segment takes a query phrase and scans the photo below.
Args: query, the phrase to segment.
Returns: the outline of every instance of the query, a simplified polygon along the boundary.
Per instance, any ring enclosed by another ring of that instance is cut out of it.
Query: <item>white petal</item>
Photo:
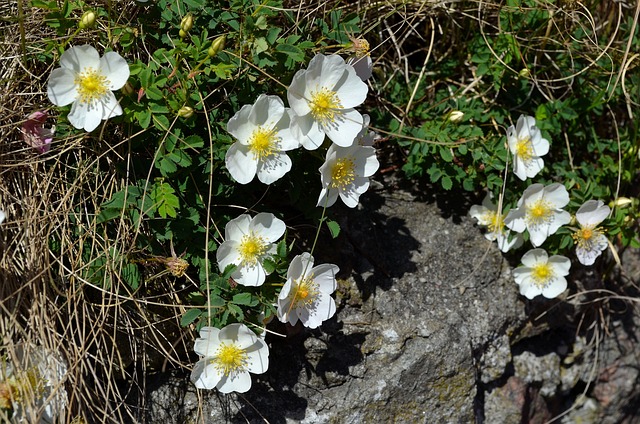
[[[285,112],[284,103],[278,96],[261,94],[253,105],[249,119],[251,123],[257,126],[265,126],[272,128],[283,116]]]
[[[264,342],[260,338],[261,345],[257,341],[255,344],[256,348],[251,350],[247,350],[248,362],[247,367],[247,371],[256,374],[261,374],[267,371],[269,364],[268,348]]]
[[[554,183],[549,185],[544,188],[544,200],[548,202],[555,208],[562,208],[569,203],[569,195],[566,189],[562,184],[558,183]]]
[[[557,274],[561,276],[565,276],[569,274],[571,263],[570,259],[564,256],[560,255],[554,255],[549,258],[548,262],[552,267]]]
[[[349,147],[353,144],[362,127],[363,121],[362,116],[356,109],[345,109],[338,115],[336,115],[336,122],[323,126],[322,128],[329,138],[337,145],[343,147]]]
[[[520,287],[520,293],[526,297],[530,300],[537,296],[541,294],[542,292],[538,286],[530,279],[532,278],[528,278],[521,282]]]
[[[347,60],[347,64],[352,65],[357,75],[362,81],[366,81],[372,76],[372,72],[373,66],[371,57],[368,55],[358,58],[353,56]]]
[[[365,192],[368,188],[370,184],[368,179],[355,178],[354,184],[348,187],[347,189],[339,191],[339,195],[345,205],[351,208],[355,208],[358,204],[360,195]],[[364,184],[363,181],[358,180],[364,180]],[[358,183],[358,185],[355,184]]]
[[[222,393],[229,393],[233,392],[244,393],[248,391],[251,387],[252,382],[249,373],[245,371],[246,372],[241,372],[228,376],[223,376],[222,378],[216,387]]]
[[[338,190],[333,188],[329,189],[323,188],[320,193],[318,201],[316,206],[321,207],[330,207],[335,204],[337,200],[339,195]]]
[[[315,276],[314,280],[318,285],[319,290],[324,293],[330,294],[335,291],[337,286],[336,275],[339,271],[339,267],[333,264],[322,264],[315,267],[311,270],[311,274]]]
[[[580,263],[586,266],[590,266],[594,264],[596,259],[601,255],[602,251],[598,249],[586,249],[580,246],[576,246],[576,255]]]
[[[232,178],[241,184],[247,184],[252,181],[256,174],[258,168],[258,164],[248,147],[237,142],[236,141],[227,151],[225,157],[225,164]]]
[[[356,74],[354,69],[349,69],[350,72],[344,74],[343,78],[339,81],[335,88],[335,90],[340,101],[341,106],[345,109],[357,107],[363,103],[367,97],[368,87]]]
[[[530,250],[523,255],[521,260],[522,264],[528,267],[532,267],[538,264],[547,263],[548,259],[548,255],[546,250],[537,248],[539,249],[534,249]]]
[[[269,156],[263,161],[257,162],[257,176],[260,181],[265,184],[271,184],[283,177],[288,172],[289,172],[292,166],[292,161],[286,154],[277,152]]]
[[[68,117],[69,122],[76,128],[83,129],[88,132],[93,131],[100,123],[102,119],[102,108],[98,109],[94,107],[89,109],[89,103],[74,102]]]
[[[111,118],[111,117],[120,116],[123,112],[121,107],[114,95],[113,92],[109,91],[104,96],[97,105],[98,108],[102,107],[102,112],[101,119],[104,120]]]
[[[221,329],[217,336],[220,341],[228,344],[233,343],[243,350],[255,344],[258,340],[258,336],[245,325],[240,323],[232,323]]]
[[[291,130],[293,135],[306,150],[315,150],[323,144],[325,135],[324,131],[313,118],[310,114],[303,116],[298,116],[292,117],[291,126]]]
[[[215,388],[223,376],[222,372],[214,365],[210,363],[211,358],[205,358],[198,361],[195,365],[190,378],[197,388],[204,389],[211,389]]]
[[[273,243],[282,237],[286,229],[285,223],[270,213],[258,213],[252,220],[249,226],[249,231],[253,230],[258,235],[264,238],[266,242]]]
[[[257,127],[249,121],[252,109],[252,105],[245,105],[227,122],[227,131],[234,137],[243,144],[246,145]]]
[[[201,328],[200,333],[200,338],[196,339],[194,347],[194,351],[198,354],[202,356],[213,356],[218,347],[218,341],[219,343],[218,335],[220,330],[218,328],[205,326]]]
[[[100,56],[96,49],[90,45],[74,46],[66,51],[60,56],[60,63],[61,67],[69,69],[77,73],[79,73],[88,68],[93,68],[94,70],[98,70],[100,65]]]
[[[216,259],[221,272],[230,264],[238,264],[242,261],[241,256],[239,249],[240,242],[231,238],[227,238],[218,248],[216,252]]]
[[[516,284],[520,285],[524,280],[530,276],[531,272],[531,268],[527,267],[520,267],[513,270],[512,274],[516,283]]]
[[[311,110],[308,100],[305,97],[306,81],[305,77],[307,70],[299,70],[295,74],[287,91],[287,96],[288,102],[291,108],[297,116],[304,116],[309,114]]]
[[[518,233],[521,233],[525,231],[526,227],[525,213],[524,208],[514,209],[510,210],[504,220],[505,225],[512,230]]]
[[[546,298],[552,299],[556,297],[566,290],[567,286],[567,280],[563,277],[557,277],[552,280],[542,291],[542,295]]]
[[[60,68],[53,70],[49,78],[47,89],[48,98],[55,106],[65,106],[75,101],[78,96],[74,73],[68,69],[64,68]]]
[[[109,90],[116,90],[122,88],[128,80],[130,73],[129,66],[125,59],[116,52],[111,51],[106,53],[100,60],[100,68],[101,72],[109,81]]]
[[[582,227],[595,227],[608,217],[610,210],[609,206],[604,205],[603,201],[589,200],[580,207],[576,213],[576,218]]]
[[[238,267],[234,273],[233,272],[232,277],[239,284],[247,286],[260,286],[264,283],[266,276],[265,271],[263,267],[259,262],[255,264],[251,265],[244,264]]]
[[[537,137],[536,137],[531,140],[534,153],[535,156],[542,156],[546,155],[549,151],[549,149],[550,145],[548,140],[539,136]]]
[[[231,240],[240,241],[244,235],[248,234],[250,230],[250,226],[252,219],[249,214],[243,214],[228,222],[225,227],[225,240]]]
[[[527,177],[527,168],[525,162],[519,157],[521,156],[514,156],[513,172],[520,180],[525,181]]]

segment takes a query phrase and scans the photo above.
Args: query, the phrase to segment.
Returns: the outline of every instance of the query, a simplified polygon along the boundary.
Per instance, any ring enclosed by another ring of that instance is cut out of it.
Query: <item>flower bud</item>
[[[180,28],[179,33],[180,38],[185,38],[187,34],[188,33],[181,29]]]
[[[519,77],[524,78],[529,78],[531,74],[529,69],[528,68],[524,68],[518,73]]]
[[[192,29],[194,19],[192,14],[190,13],[189,13],[183,17],[181,21],[180,27],[183,32],[186,33]],[[183,37],[182,34],[181,37]]]
[[[458,123],[461,122],[464,116],[464,113],[460,111],[456,110],[455,110],[450,113],[448,118],[450,122],[454,123]]]
[[[93,10],[89,10],[85,12],[84,13],[81,18],[79,23],[79,27],[80,29],[84,29],[91,28],[95,24],[96,18],[96,14]]]
[[[225,48],[226,36],[222,35],[215,39],[212,43],[208,50],[208,55],[211,57],[217,56],[216,55]]]
[[[177,115],[186,119],[190,118],[194,113],[194,109],[188,106],[183,106],[177,113]]]
[[[630,199],[626,197],[619,197],[614,201],[610,202],[609,206],[612,208],[615,206],[618,207],[623,207],[628,205],[632,203],[632,199]]]

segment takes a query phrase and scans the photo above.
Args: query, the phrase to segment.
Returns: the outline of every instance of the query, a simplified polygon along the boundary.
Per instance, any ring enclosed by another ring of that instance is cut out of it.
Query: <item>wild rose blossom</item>
[[[336,275],[339,271],[338,266],[331,264],[323,264],[314,267],[314,257],[305,252],[292,260],[287,272],[287,280],[278,297],[278,305],[277,314],[280,321],[294,325],[300,320],[305,327],[316,328],[324,321],[332,317],[336,310],[335,302],[331,296],[337,286]]]
[[[274,242],[281,238],[286,229],[284,222],[269,213],[260,213],[252,218],[249,214],[244,214],[228,222],[225,228],[225,240],[219,247],[216,253],[218,265],[221,272],[231,263],[238,266],[231,276],[237,283],[247,286],[260,286],[265,282],[266,272],[263,266],[263,261],[276,253],[276,246]]]
[[[530,236],[530,240],[534,247],[540,246],[549,235],[553,234],[562,226],[568,224],[571,220],[571,214],[561,209],[569,203],[569,196],[565,187],[557,182],[546,186],[539,184],[533,184],[526,189],[517,204],[517,208],[510,211],[505,219],[505,225],[512,230],[521,233],[528,229]]]
[[[513,270],[513,276],[520,289],[520,293],[529,299],[532,299],[540,294],[549,299],[554,298],[566,290],[567,286],[567,282],[565,278],[569,273],[571,263],[569,259],[560,255],[554,255],[549,258],[547,252],[542,249],[533,249],[524,254],[522,258],[523,267],[519,267]]]
[[[248,184],[257,173],[259,180],[267,185],[276,181],[286,174],[291,168],[292,164],[291,160],[284,152],[297,148],[301,145],[293,136],[289,128],[290,124],[290,115],[279,96],[269,96],[262,94],[253,105],[246,105],[230,119],[226,129],[238,140],[228,150],[225,157],[225,163],[232,177],[241,184]]]
[[[536,126],[535,117],[521,115],[518,120],[515,127],[511,125],[507,131],[508,146],[513,156],[513,171],[515,175],[523,181],[527,178],[531,178],[538,174],[544,166],[544,162],[541,156],[546,155],[549,150],[549,141],[543,138],[540,131]]]
[[[200,337],[195,342],[194,351],[203,357],[195,365],[190,378],[196,387],[202,389],[217,389],[222,393],[238,392],[243,393],[248,391],[252,384],[249,373],[262,374],[268,369],[269,361],[269,351],[265,341],[243,324],[233,323],[221,329],[210,327],[203,327],[200,331]]]
[[[311,60],[307,69],[298,71],[294,76],[287,93],[288,100],[293,112],[291,129],[293,134],[301,143],[305,149],[312,150],[316,149],[323,143],[325,134],[338,146],[347,147],[352,145],[355,138],[362,129],[363,120],[362,115],[353,108],[363,103],[367,95],[368,88],[357,75],[353,67],[346,64],[340,56],[318,54]]]
[[[517,248],[523,244],[523,239],[519,234],[512,238],[510,236],[510,231],[505,227],[504,218],[508,212],[499,214],[497,205],[493,204],[491,200],[491,194],[487,193],[481,205],[473,205],[469,211],[470,216],[476,219],[480,225],[487,227],[487,232],[484,234],[485,238],[491,241],[496,241],[501,251],[506,253],[513,248]]]
[[[107,52],[101,59],[96,49],[89,45],[71,47],[61,55],[60,62],[61,67],[53,70],[49,78],[47,91],[50,101],[57,106],[65,106],[72,103],[71,111],[68,116],[69,121],[75,128],[82,129],[89,132],[95,129],[102,121],[122,114],[122,109],[112,91],[122,88],[128,80],[130,73],[128,63],[117,52]]]
[[[601,201],[589,200],[582,205],[578,210],[576,214],[576,219],[581,227],[571,235],[576,243],[576,255],[579,261],[584,265],[593,265],[596,260],[608,246],[608,242],[603,229],[597,226],[606,219],[610,212],[610,208]]]

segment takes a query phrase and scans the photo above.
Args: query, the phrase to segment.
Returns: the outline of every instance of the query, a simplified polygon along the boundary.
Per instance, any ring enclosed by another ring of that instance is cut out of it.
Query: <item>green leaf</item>
[[[326,224],[331,234],[332,238],[337,238],[339,234],[341,229],[339,224],[335,221],[331,220],[327,220]]]
[[[175,190],[168,184],[163,182],[161,183],[156,183],[152,189],[150,196],[159,215],[163,218],[171,217],[176,219],[177,213],[176,209],[179,207],[179,199],[175,194]]]
[[[217,308],[224,307],[222,306],[226,305],[226,301],[221,297],[217,295],[210,295],[209,304],[210,307]]]
[[[453,184],[452,180],[449,176],[445,175],[444,175],[441,180],[442,187],[446,190],[450,190],[452,188]]]
[[[138,266],[131,263],[127,263],[122,269],[121,274],[123,279],[131,289],[135,290],[139,287],[141,279],[141,275]]]
[[[181,317],[180,324],[182,327],[186,327],[192,323],[199,317],[202,315],[202,311],[200,309],[194,308],[195,309],[190,309]]]
[[[232,303],[239,305],[244,305],[252,307],[257,305],[259,302],[257,298],[253,297],[250,293],[246,292],[242,292],[244,293],[239,293],[233,296]]]
[[[241,308],[233,303],[229,303],[228,305],[228,309],[232,315],[234,315],[239,321],[243,321],[244,319],[244,314]]]

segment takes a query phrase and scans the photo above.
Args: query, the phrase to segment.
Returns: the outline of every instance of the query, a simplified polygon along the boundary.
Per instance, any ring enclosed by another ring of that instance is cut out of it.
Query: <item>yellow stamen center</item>
[[[595,228],[587,226],[575,231],[572,235],[575,244],[582,248],[586,250],[593,250],[595,246],[601,244],[600,237],[604,232],[603,228],[597,227]]]
[[[553,210],[549,202],[542,199],[540,199],[535,202],[527,206],[526,215],[526,220],[530,226],[537,226],[551,221],[553,214]]]
[[[253,154],[255,159],[260,160],[272,155],[276,149],[276,145],[279,139],[276,135],[275,129],[269,129],[259,126],[252,134],[248,142],[249,144],[249,149]]]
[[[515,146],[516,155],[524,162],[529,162],[532,158],[534,153],[532,144],[530,138],[526,137],[527,138],[518,139]]]
[[[342,109],[341,103],[336,92],[323,87],[320,89],[311,93],[311,98],[310,103],[311,113],[316,121],[323,124],[335,123],[336,115],[340,113],[340,109]]]
[[[245,350],[234,344],[229,344],[221,343],[221,345],[212,361],[216,366],[219,369],[227,376],[232,373],[244,370],[248,361],[248,356]]]
[[[240,245],[238,249],[243,263],[251,265],[255,264],[258,261],[259,257],[265,254],[268,248],[267,244],[262,237],[255,235],[251,233],[243,236],[241,240]]]
[[[531,275],[533,279],[535,284],[540,288],[545,287],[555,275],[551,266],[547,263],[540,263],[542,264],[537,264],[532,267]]]
[[[345,158],[341,158],[336,161],[331,168],[331,181],[330,186],[333,188],[344,188],[351,184],[355,179],[355,163],[352,157],[347,157]]]
[[[498,211],[488,211],[483,214],[482,218],[482,222],[486,225],[490,233],[503,233],[504,225],[503,215],[496,212]]]
[[[313,304],[319,293],[319,287],[311,274],[305,278],[295,281],[295,287],[291,291],[289,297],[291,298],[292,306],[299,307],[307,307]]]
[[[78,100],[82,103],[87,103],[92,104],[96,101],[104,97],[108,91],[108,81],[106,77],[90,67],[76,75],[74,82],[76,84],[78,93]]]

